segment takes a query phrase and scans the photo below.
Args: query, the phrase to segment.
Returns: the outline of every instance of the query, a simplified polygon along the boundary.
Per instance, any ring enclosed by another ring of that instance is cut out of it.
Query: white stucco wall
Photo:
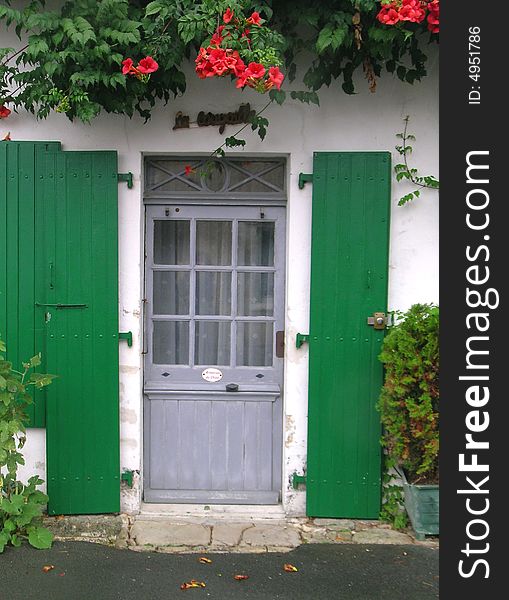
[[[284,406],[283,506],[288,514],[303,514],[305,510],[305,492],[292,490],[289,481],[294,470],[302,474],[306,462],[307,368],[307,347],[295,349],[295,333],[308,331],[309,302],[311,200],[312,184],[298,190],[298,172],[312,172],[313,151],[392,151],[395,160],[396,133],[403,130],[403,116],[411,115],[410,129],[417,137],[412,160],[424,174],[438,174],[438,58],[436,54],[429,59],[429,76],[421,83],[406,86],[389,75],[380,80],[376,94],[370,94],[364,80],[358,79],[358,95],[348,96],[338,89],[320,91],[320,108],[289,100],[283,107],[273,106],[266,113],[271,123],[264,143],[246,131],[247,144],[242,153],[279,153],[289,155],[289,196],[288,200],[286,348]],[[102,114],[90,125],[69,122],[64,115],[53,114],[46,121],[38,122],[28,113],[13,114],[0,124],[0,140],[10,129],[12,140],[61,140],[64,150],[111,149],[118,151],[120,172],[132,171],[136,182],[132,191],[124,184],[119,184],[120,331],[133,331],[134,343],[132,348],[120,343],[121,468],[138,470],[142,469],[142,381],[140,336],[141,332],[142,249],[143,213],[140,179],[143,152],[179,153],[210,152],[225,139],[212,127],[172,131],[175,113],[181,110],[194,119],[199,111],[225,112],[236,109],[241,102],[249,101],[253,108],[261,108],[267,99],[249,90],[241,94],[228,80],[200,80],[190,73],[187,94],[166,106],[158,106],[147,125],[140,119]],[[404,309],[415,302],[438,301],[438,198],[436,192],[426,190],[419,200],[404,207],[397,207],[397,201],[409,188],[394,181],[390,257],[389,309]],[[45,477],[44,430],[29,430],[25,474],[36,472]],[[134,490],[123,490],[123,510],[135,511],[139,509],[140,485]],[[224,135],[233,135],[238,126],[228,126]],[[17,44],[2,35],[2,45]]]

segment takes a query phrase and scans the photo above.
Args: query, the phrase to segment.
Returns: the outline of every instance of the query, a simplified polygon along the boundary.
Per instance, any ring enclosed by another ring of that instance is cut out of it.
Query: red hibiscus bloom
[[[233,18],[234,14],[232,10],[229,7],[224,14],[223,16],[223,20],[226,24],[230,23]]]
[[[261,25],[261,18],[258,12],[253,12],[251,16],[247,19],[247,23],[251,24],[252,25]]]
[[[248,77],[252,77],[256,79],[262,78],[264,76],[265,72],[265,67],[261,64],[253,62],[249,63],[248,67],[245,72],[246,73]]]
[[[393,25],[400,21],[400,17],[399,13],[394,7],[396,6],[393,4],[387,5],[383,7],[377,15],[377,19],[382,23],[388,25]]]
[[[126,58],[122,63],[122,74],[126,75],[126,74],[130,73],[133,68],[133,62],[131,58]]]
[[[0,119],[2,119],[6,118],[11,114],[11,110],[4,106],[5,105],[0,105]]]
[[[273,85],[279,90],[284,79],[284,75],[280,70],[278,67],[272,67],[270,68],[269,69],[269,82]]]
[[[159,66],[157,62],[156,62],[152,57],[148,56],[140,61],[137,68],[141,73],[145,74],[149,74],[154,72],[158,70]]]

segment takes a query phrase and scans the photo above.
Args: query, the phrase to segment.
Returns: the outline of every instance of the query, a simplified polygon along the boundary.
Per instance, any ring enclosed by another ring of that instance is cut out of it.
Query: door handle
[[[226,391],[229,392],[237,392],[239,389],[239,385],[235,383],[231,383],[226,385]]]
[[[78,308],[86,308],[89,306],[86,304],[71,304],[59,303],[49,304],[36,302],[35,305],[39,307],[47,307],[59,309]]]

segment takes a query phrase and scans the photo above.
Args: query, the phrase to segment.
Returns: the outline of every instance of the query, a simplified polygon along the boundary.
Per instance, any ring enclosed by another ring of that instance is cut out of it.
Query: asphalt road
[[[438,550],[420,546],[363,545],[351,544],[308,544],[286,554],[207,554],[213,563],[200,565],[197,554],[164,554],[121,550],[83,542],[54,543],[53,549],[40,551],[25,547],[18,549],[8,548],[0,557],[0,600],[165,600],[169,599],[254,600],[428,600],[438,598]],[[204,582],[205,588],[181,590],[180,585],[193,579]],[[298,572],[285,572],[282,567],[287,562],[297,567]],[[238,574],[248,575],[250,579],[238,581],[233,578]],[[54,565],[54,569],[44,573],[44,565]]]

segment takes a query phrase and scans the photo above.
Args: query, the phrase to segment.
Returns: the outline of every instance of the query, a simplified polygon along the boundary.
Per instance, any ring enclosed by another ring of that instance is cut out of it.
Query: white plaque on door
[[[202,377],[205,381],[214,383],[219,381],[222,379],[223,375],[222,371],[216,368],[206,368],[202,373]]]

